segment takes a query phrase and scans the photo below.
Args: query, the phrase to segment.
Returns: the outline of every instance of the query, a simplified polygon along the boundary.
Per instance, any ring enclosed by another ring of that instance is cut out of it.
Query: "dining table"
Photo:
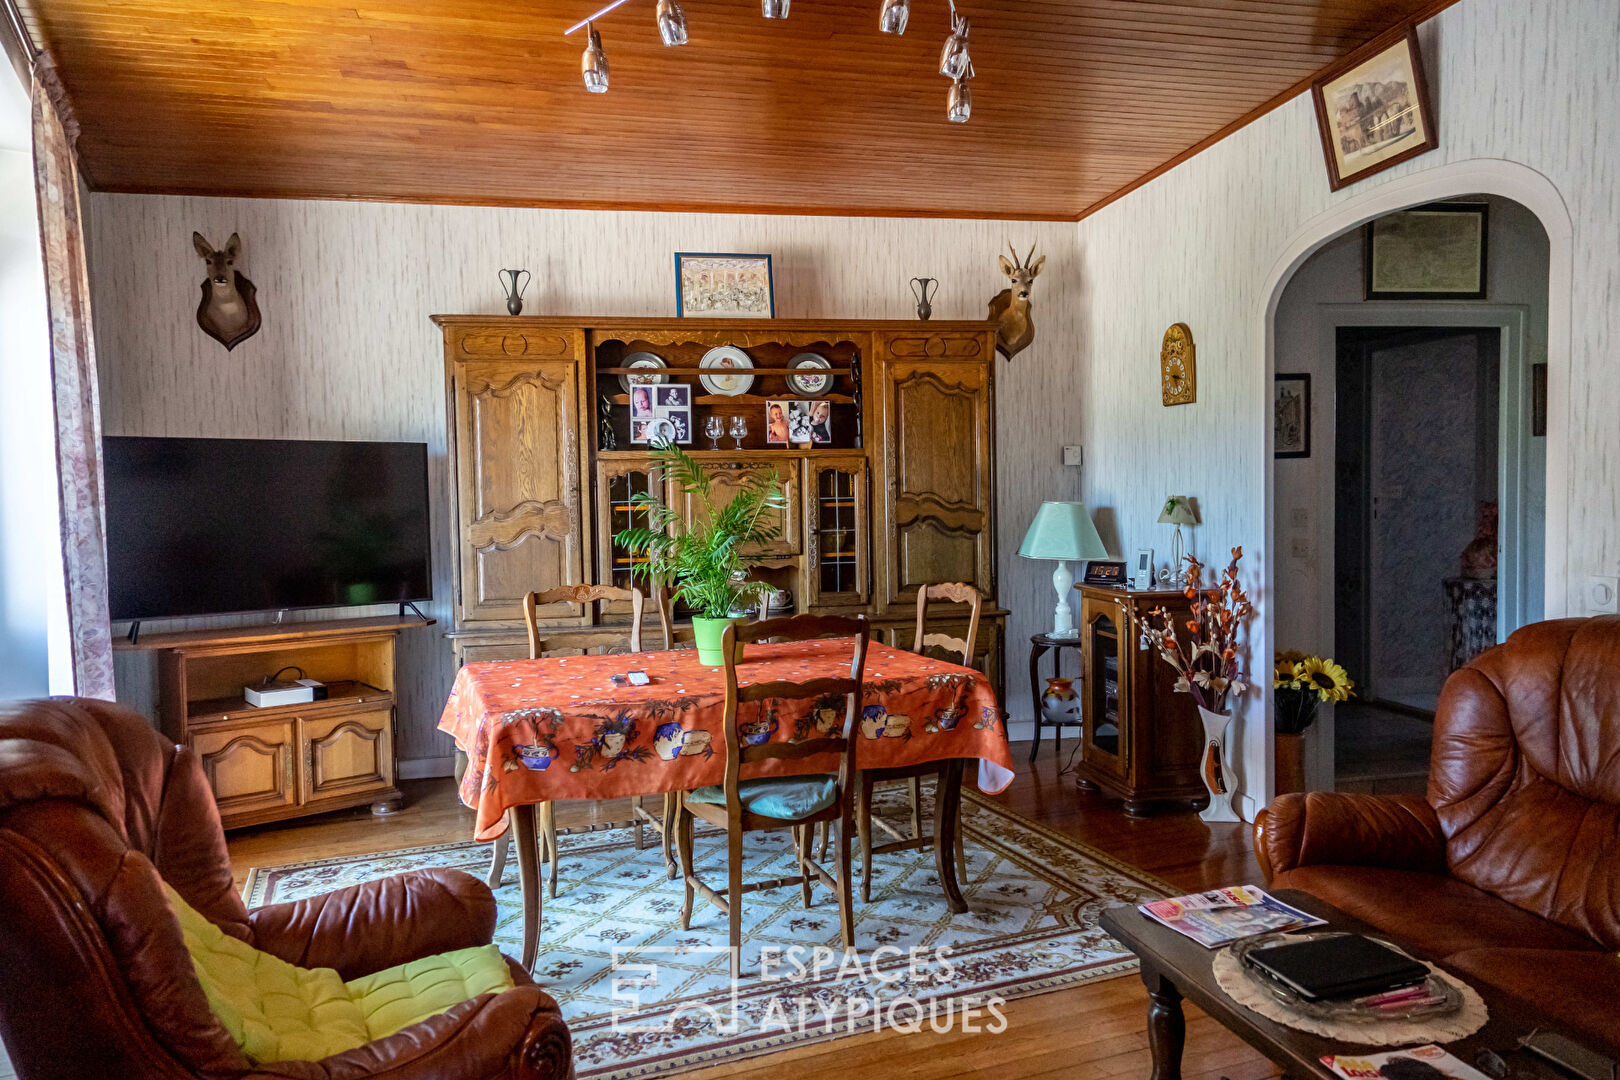
[[[524,910],[524,966],[532,967],[540,934],[541,907],[535,806],[562,800],[596,800],[694,790],[724,781],[725,668],[703,664],[693,649],[467,663],[458,673],[439,723],[469,760],[458,789],[461,800],[475,811],[474,838],[494,841],[513,823]],[[854,738],[856,770],[884,771],[938,764],[934,841],[937,868],[951,911],[967,911],[957,878],[954,853],[962,779],[971,765],[981,792],[1003,791],[1014,777],[1004,714],[987,679],[976,670],[870,641]],[[800,682],[848,675],[854,638],[749,644],[736,668],[739,685],[770,681]],[[847,703],[770,698],[738,706],[738,731],[752,743],[816,739],[844,720]],[[749,766],[750,777],[838,772],[838,754],[762,760]],[[631,671],[645,672],[646,683],[630,683]]]

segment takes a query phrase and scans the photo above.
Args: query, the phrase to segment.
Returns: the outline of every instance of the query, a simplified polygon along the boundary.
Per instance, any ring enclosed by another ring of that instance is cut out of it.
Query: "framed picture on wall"
[[[1486,291],[1488,205],[1479,203],[1447,203],[1437,203],[1385,215],[1363,226],[1365,298],[1369,300],[1390,299],[1485,299]]]
[[[772,257],[768,254],[740,254],[676,252],[674,256],[677,281],[677,317],[774,318],[774,287],[772,273]]]
[[[1274,384],[1274,457],[1279,459],[1294,458],[1308,458],[1310,454],[1310,373],[1276,374]]]
[[[1339,189],[1437,147],[1438,139],[1415,29],[1409,26],[1385,34],[1345,57],[1312,83],[1312,92],[1331,190]]]

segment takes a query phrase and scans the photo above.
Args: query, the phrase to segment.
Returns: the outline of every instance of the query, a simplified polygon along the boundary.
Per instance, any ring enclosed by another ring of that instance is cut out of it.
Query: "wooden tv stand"
[[[402,808],[402,796],[397,787],[394,732],[395,638],[402,630],[431,624],[419,618],[386,617],[143,635],[137,642],[117,641],[116,648],[156,652],[159,677],[159,726],[166,736],[194,751],[211,785],[226,829],[371,803],[373,813],[386,814]],[[328,699],[292,705],[252,707],[242,697],[242,687],[286,667],[300,667],[305,676],[328,684]]]

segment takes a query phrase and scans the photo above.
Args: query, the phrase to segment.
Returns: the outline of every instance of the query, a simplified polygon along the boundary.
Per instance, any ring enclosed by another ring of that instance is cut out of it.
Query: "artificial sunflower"
[[[1354,696],[1354,684],[1343,667],[1329,658],[1308,655],[1296,665],[1296,676],[1300,687],[1308,691],[1314,691],[1323,702],[1343,702]]]
[[[1276,653],[1274,665],[1274,689],[1298,689],[1300,685],[1298,680],[1297,663],[1303,659],[1303,654],[1293,650]]]

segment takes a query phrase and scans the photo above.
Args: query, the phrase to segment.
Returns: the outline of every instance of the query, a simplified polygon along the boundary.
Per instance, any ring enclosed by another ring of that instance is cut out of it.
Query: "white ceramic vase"
[[[1238,822],[1242,820],[1232,807],[1232,800],[1236,785],[1236,778],[1231,766],[1227,751],[1227,732],[1232,719],[1230,714],[1216,713],[1199,706],[1198,710],[1202,722],[1204,735],[1204,750],[1200,765],[1200,775],[1209,793],[1209,806],[1198,815],[1206,822]]]

